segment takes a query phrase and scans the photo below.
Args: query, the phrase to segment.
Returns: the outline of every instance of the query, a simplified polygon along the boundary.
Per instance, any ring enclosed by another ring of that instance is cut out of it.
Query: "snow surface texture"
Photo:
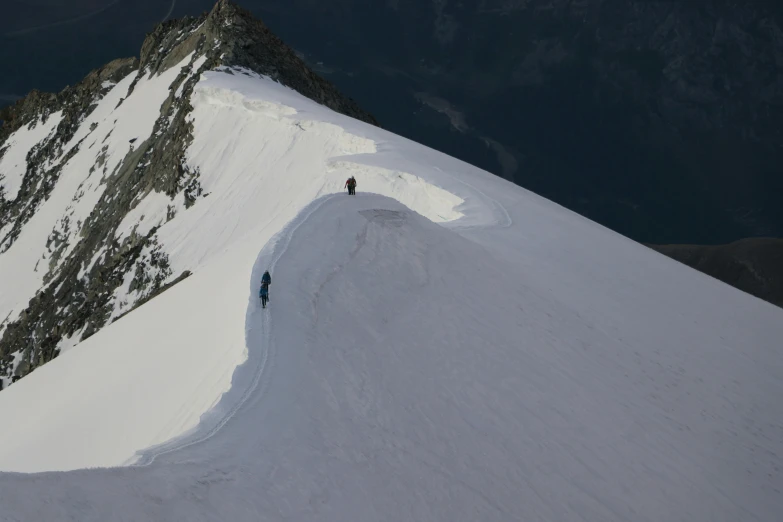
[[[0,469],[19,471],[64,470],[135,462],[133,467],[35,475],[0,474],[0,520],[403,520],[778,521],[783,515],[780,468],[783,452],[783,311],[671,260],[503,180],[404,139],[334,113],[273,82],[250,76],[208,73],[193,96],[195,130],[187,165],[199,169],[206,197],[164,224],[167,201],[150,194],[137,223],[147,228],[163,222],[158,236],[175,270],[192,269],[194,275],[0,393],[0,415],[26,420],[0,432]],[[256,287],[264,268],[272,268],[271,307],[260,310]],[[357,197],[336,194],[350,173],[358,177]]]

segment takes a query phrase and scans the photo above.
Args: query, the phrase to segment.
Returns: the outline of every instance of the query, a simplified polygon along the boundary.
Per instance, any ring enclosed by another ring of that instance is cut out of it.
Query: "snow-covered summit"
[[[189,274],[186,270],[174,272],[151,227],[142,224],[126,234],[118,231],[132,221],[143,220],[147,196],[168,202],[167,220],[172,220],[179,208],[189,208],[205,195],[199,171],[184,158],[193,140],[192,94],[202,72],[219,68],[227,74],[263,75],[345,115],[374,124],[375,120],[312,71],[258,20],[231,2],[219,1],[211,11],[199,17],[161,23],[144,41],[139,59],[119,59],[89,74],[84,81],[57,94],[34,93],[3,112],[4,125],[0,131],[0,253],[0,272],[8,280],[0,294],[0,390],[133,308]]]
[[[780,470],[783,451],[783,353],[783,311],[679,264],[502,179],[336,111],[244,65],[209,65],[209,56],[193,50],[168,67],[170,53],[140,60],[151,65],[101,85],[90,112],[49,124],[42,118],[8,134],[3,159],[29,154],[21,186],[51,186],[29,216],[0,223],[17,231],[0,255],[2,342],[9,369],[51,360],[0,393],[0,471],[68,471],[35,475],[0,473],[0,520],[404,520],[777,521],[783,511]],[[257,299],[258,281],[265,268],[272,272],[271,307],[262,311]],[[357,197],[342,192],[350,174],[358,178]],[[55,151],[42,162],[29,163],[43,149]]]

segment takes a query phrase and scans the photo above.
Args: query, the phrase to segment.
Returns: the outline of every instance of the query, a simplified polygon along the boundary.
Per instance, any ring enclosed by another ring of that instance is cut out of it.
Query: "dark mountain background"
[[[760,237],[783,238],[783,25],[783,7],[779,3],[725,0],[675,1],[631,0],[389,0],[369,3],[352,0],[243,0],[242,5],[261,18],[315,69],[376,116],[384,127],[514,181],[638,241],[650,244],[685,244],[678,251]],[[35,88],[54,92],[81,79],[86,72],[120,56],[134,56],[142,37],[160,20],[209,10],[213,0],[134,1],[122,0],[1,0],[3,16],[0,20],[0,105]],[[742,253],[759,245],[761,258],[770,249],[768,241],[744,241]],[[727,263],[738,248],[713,250]],[[745,289],[774,302],[766,294]],[[673,249],[658,249],[672,256]]]
[[[733,242],[727,245],[659,245],[654,248],[669,256],[693,267],[705,273],[777,305],[783,308],[783,240],[767,238],[753,238]]]

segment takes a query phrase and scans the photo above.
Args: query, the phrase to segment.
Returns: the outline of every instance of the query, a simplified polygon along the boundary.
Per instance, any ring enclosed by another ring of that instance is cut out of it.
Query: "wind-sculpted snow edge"
[[[263,312],[257,296],[258,284],[265,269],[274,274],[274,268],[285,253],[296,230],[327,202],[345,195],[332,193],[318,197],[304,208],[263,246],[254,263],[249,288],[249,296],[245,322],[246,358],[234,370],[229,388],[216,399],[214,406],[202,414],[197,425],[180,435],[155,446],[143,449],[126,462],[123,466],[140,467],[149,466],[162,456],[205,442],[211,438],[233,418],[259,386],[264,386],[265,377],[274,365],[276,346],[272,333],[273,325],[271,318],[273,307]],[[446,223],[451,225],[465,218],[460,214],[458,219]],[[405,204],[397,198],[385,196],[394,201]],[[497,224],[502,227],[510,225],[502,222]],[[357,164],[355,168],[361,168],[362,164]]]
[[[138,467],[149,466],[159,457],[209,440],[234,417],[251,395],[259,386],[263,386],[263,378],[273,365],[276,347],[272,334],[271,308],[266,314],[260,307],[257,292],[258,283],[264,271],[268,269],[273,273],[275,266],[286,251],[292,237],[300,226],[326,202],[341,195],[333,194],[320,197],[309,204],[292,220],[266,243],[259,253],[252,269],[245,325],[246,348],[247,358],[236,367],[232,376],[230,388],[217,399],[215,405],[202,415],[198,424],[189,431],[162,444],[141,451],[125,465]]]

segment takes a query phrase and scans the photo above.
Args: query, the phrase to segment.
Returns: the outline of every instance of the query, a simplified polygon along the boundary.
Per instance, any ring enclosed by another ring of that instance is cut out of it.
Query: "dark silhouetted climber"
[[[357,183],[354,177],[352,176],[346,181],[345,185],[348,189],[348,194],[351,195],[355,195],[355,188]]]
[[[261,300],[263,308],[266,308],[266,305],[269,300],[269,286],[271,283],[271,276],[268,270],[264,272],[261,281],[261,286],[259,292],[259,296]]]

